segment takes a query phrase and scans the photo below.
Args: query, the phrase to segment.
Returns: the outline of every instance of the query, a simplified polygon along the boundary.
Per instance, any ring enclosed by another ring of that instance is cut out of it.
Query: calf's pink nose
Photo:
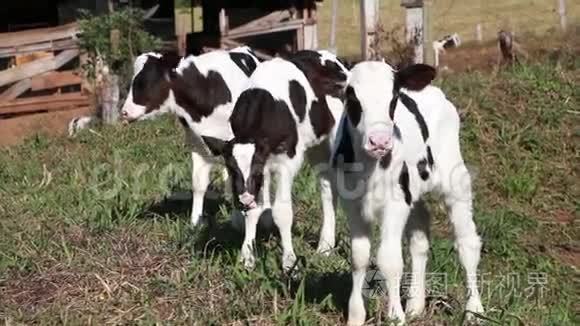
[[[384,132],[376,132],[369,135],[368,149],[371,150],[384,150],[390,148],[390,142],[391,138],[389,134]]]
[[[245,206],[249,208],[254,208],[257,206],[255,201],[255,197],[249,193],[247,192],[246,192],[239,196],[239,198],[240,202]]]

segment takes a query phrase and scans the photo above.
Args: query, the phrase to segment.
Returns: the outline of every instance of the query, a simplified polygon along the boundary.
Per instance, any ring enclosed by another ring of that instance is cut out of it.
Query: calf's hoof
[[[473,322],[477,320],[477,316],[473,313],[479,314],[483,314],[484,313],[484,309],[482,305],[481,300],[477,297],[470,297],[466,305],[466,319]]]
[[[297,259],[294,253],[291,254],[288,254],[283,256],[282,260],[282,264],[283,270],[286,273],[290,273],[297,269],[296,263]]]
[[[407,307],[406,308],[406,314],[411,317],[416,317],[422,314],[424,310],[425,306],[425,302],[423,299],[422,301],[417,299],[418,300],[411,299],[408,303]]]
[[[194,228],[207,224],[207,218],[204,217],[200,215],[198,216],[191,216],[191,226]]]
[[[326,256],[330,256],[331,253],[334,248],[334,244],[332,242],[324,240],[320,240],[316,252],[319,254]]]
[[[395,323],[392,324],[397,325],[404,325],[406,321],[405,313],[400,305],[392,307],[389,308],[388,318]]]
[[[253,270],[255,267],[255,257],[252,255],[242,255],[240,258],[240,262],[244,265],[245,269],[249,270]]]

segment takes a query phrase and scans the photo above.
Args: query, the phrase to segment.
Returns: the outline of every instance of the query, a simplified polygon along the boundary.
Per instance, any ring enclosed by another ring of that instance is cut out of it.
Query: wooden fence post
[[[414,45],[415,63],[424,63],[424,58],[425,47],[424,40],[425,40],[424,33],[425,32],[424,25],[424,15],[423,0],[402,0],[400,5],[406,9],[406,36],[407,42]]]
[[[566,1],[564,0],[558,0],[559,4],[559,8],[558,11],[560,18],[560,24],[563,32],[565,32],[567,28],[566,9]]]
[[[120,114],[119,113],[119,77],[111,71],[107,64],[103,61],[101,70],[102,86],[99,90],[98,99],[98,104],[101,108],[101,117],[104,123],[109,124],[118,123]],[[110,33],[111,48],[113,52],[119,51],[120,36],[120,31],[114,28]],[[108,7],[109,13],[114,13],[114,5],[112,0],[108,0]]]
[[[100,102],[102,113],[102,119],[104,123],[109,124],[113,124],[118,122],[119,118],[119,99],[120,95],[119,86],[119,77],[115,74],[111,73],[104,76],[104,85],[99,95],[100,97]]]
[[[483,40],[483,37],[482,24],[480,23],[479,22],[476,26],[476,39],[480,44]]]
[[[332,10],[331,23],[330,38],[329,47],[330,51],[336,54],[337,54],[336,37],[337,14],[338,10],[338,0],[332,0]]]
[[[379,20],[379,5],[378,0],[361,0],[360,4],[361,22],[361,52],[363,60],[370,59],[372,55],[370,47],[373,41],[376,36],[376,27]]]
[[[433,0],[424,0],[423,9],[423,42],[424,46],[423,57],[423,62],[430,65],[434,65],[435,55],[433,45],[433,37],[432,10]]]

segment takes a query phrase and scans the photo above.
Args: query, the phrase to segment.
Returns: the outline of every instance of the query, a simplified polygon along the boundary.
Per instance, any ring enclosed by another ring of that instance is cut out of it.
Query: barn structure
[[[317,3],[323,0],[249,0],[245,1],[229,0],[200,0],[190,2],[191,8],[201,8],[203,23],[201,31],[192,28],[186,39],[187,52],[198,53],[213,48],[228,48],[246,44],[250,45],[254,48],[259,49],[258,53],[266,57],[281,52],[305,49],[314,49],[318,47],[317,28]],[[183,39],[183,32],[178,31],[178,39]]]
[[[164,50],[177,52],[182,55],[189,53],[196,54],[218,48],[229,48],[247,44],[255,48],[258,55],[266,59],[276,54],[303,49],[317,49],[316,3],[323,0],[101,0],[19,0],[7,2],[0,7],[0,120],[34,113],[66,110],[90,105],[80,73],[80,53],[76,37],[78,26],[75,22],[81,9],[97,15],[129,6],[146,10],[148,14],[145,28],[164,41]]]

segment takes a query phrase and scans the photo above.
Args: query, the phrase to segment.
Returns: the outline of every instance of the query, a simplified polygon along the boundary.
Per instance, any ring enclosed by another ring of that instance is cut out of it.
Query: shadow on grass
[[[173,220],[184,219],[189,220],[190,218],[193,201],[192,191],[189,189],[178,188],[176,187],[172,189],[171,194],[159,201],[154,203],[145,209],[139,214],[139,218],[145,219],[163,217]],[[204,198],[204,202],[203,219],[210,225],[213,223],[220,211],[220,207],[225,206],[230,206],[229,200],[214,185],[210,185]]]
[[[192,238],[187,242],[193,245],[194,251],[206,255],[209,251],[214,256],[224,253],[237,255],[242,245],[244,223],[243,216],[237,217],[236,227],[232,226],[232,221],[229,215],[235,212],[230,199],[223,193],[223,189],[218,189],[211,184],[206,193],[201,224],[194,228],[189,228],[187,237]],[[191,190],[179,188],[173,188],[171,194],[147,207],[139,214],[137,218],[146,219],[161,218],[173,221],[182,220],[189,225],[193,199]],[[274,228],[272,219],[271,210],[266,210],[261,217],[256,239],[258,243],[271,236]]]

